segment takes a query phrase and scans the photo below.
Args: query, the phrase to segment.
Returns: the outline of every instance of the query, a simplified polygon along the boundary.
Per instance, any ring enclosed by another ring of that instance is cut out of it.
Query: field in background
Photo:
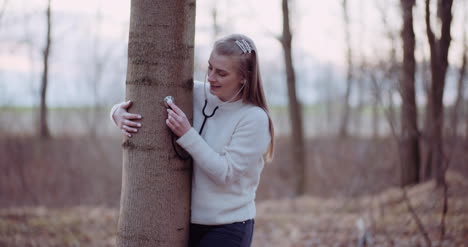
[[[93,134],[93,130],[100,136],[120,136],[119,130],[115,128],[109,118],[109,113],[111,106],[103,108],[53,108],[49,110],[48,117],[49,128],[54,136],[85,136]],[[334,135],[337,131],[340,120],[340,116],[337,109],[329,109],[329,112],[324,105],[311,105],[304,107],[304,132],[307,137]],[[0,107],[0,134],[5,131],[7,135],[32,135],[36,133],[38,114],[38,109],[32,108],[25,108],[13,107],[15,108]],[[354,108],[352,111],[349,127],[351,133],[356,136],[369,137],[373,135],[372,120],[371,110],[366,108],[362,109],[361,119],[355,117],[358,110]],[[290,124],[287,106],[275,106],[271,108],[271,113],[278,136],[287,136],[290,132]],[[390,129],[387,122],[384,117],[381,109],[377,121],[378,132],[380,136],[385,136],[390,134]]]
[[[11,137],[3,136],[0,141],[0,207],[43,205],[49,207],[67,207],[77,205],[99,205],[119,207],[122,163],[121,139],[105,137],[57,137],[46,142],[40,142],[35,137],[19,136]],[[307,150],[309,165],[307,169],[308,194],[327,198],[340,196],[349,197],[372,194],[397,185],[399,180],[395,143],[391,140],[385,139],[378,140],[361,138],[351,138],[344,140],[321,138],[307,139]],[[275,158],[273,162],[265,165],[257,195],[258,200],[289,198],[294,197],[295,167],[290,155],[291,146],[287,138],[278,138]],[[452,170],[468,175],[467,157],[468,143],[459,141],[460,145],[454,145],[450,166]]]

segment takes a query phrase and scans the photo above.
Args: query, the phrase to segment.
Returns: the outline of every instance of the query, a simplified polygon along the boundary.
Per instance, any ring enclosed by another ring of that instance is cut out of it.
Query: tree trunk
[[[464,99],[463,96],[465,88],[464,89],[465,79],[467,58],[468,48],[466,37],[466,29],[464,28],[463,50],[461,68],[460,66],[457,85],[457,96],[451,114],[451,129],[452,131],[451,136],[456,138],[458,134],[459,122],[459,117],[463,115],[463,111],[464,111],[463,107],[460,107]]]
[[[415,58],[414,54],[415,48],[415,36],[413,28],[413,7],[415,4],[415,0],[400,0],[403,18],[403,28],[401,34],[403,42],[403,54],[404,52],[402,75],[400,83],[402,101],[401,122],[401,131],[399,140],[401,173],[401,186],[416,184],[420,182],[419,174],[420,168],[419,141],[419,134],[417,122],[417,110],[415,96]]]
[[[376,73],[372,71],[372,67],[369,73],[371,85],[372,101],[373,106],[372,107],[372,135],[373,139],[378,139],[379,137],[380,128],[379,119],[379,111],[381,96],[382,95],[381,90],[378,84]]]
[[[340,124],[339,135],[341,138],[345,138],[349,135],[348,131],[348,127],[350,111],[350,98],[352,91],[353,76],[352,72],[353,68],[352,60],[352,56],[351,39],[349,27],[349,18],[347,6],[347,0],[343,0],[342,5],[344,17],[345,32],[345,36],[347,48],[346,55],[348,68],[347,66],[346,89],[343,108],[342,115],[341,123]]]
[[[219,35],[221,31],[221,28],[218,22],[218,7],[217,3],[219,2],[214,1],[213,4],[211,12],[212,18],[213,24],[212,22],[213,34],[213,40],[215,41],[217,40]]]
[[[99,132],[98,129],[99,122],[99,118],[102,113],[100,110],[100,106],[99,93],[98,89],[102,79],[104,67],[104,60],[102,56],[100,56],[101,45],[101,41],[102,29],[101,30],[102,22],[102,16],[101,5],[99,1],[99,6],[97,11],[95,23],[94,27],[96,28],[94,37],[93,38],[93,46],[92,50],[93,66],[92,74],[90,82],[91,84],[94,102],[93,103],[90,119],[89,130],[90,138],[96,139]]]
[[[283,32],[281,42],[284,51],[285,65],[287,77],[289,107],[289,111],[291,122],[292,143],[291,147],[294,160],[298,168],[297,177],[298,175],[298,181],[296,189],[297,196],[305,194],[306,182],[305,178],[306,174],[306,167],[304,145],[304,140],[302,118],[302,110],[296,95],[296,85],[295,74],[292,61],[292,48],[291,50],[292,36],[290,30],[288,0],[282,0],[283,24]]]
[[[48,0],[47,11],[46,9],[47,23],[47,29],[46,44],[43,53],[43,72],[41,86],[40,110],[39,123],[39,135],[41,139],[50,139],[50,132],[48,127],[47,118],[47,108],[46,97],[48,81],[48,70],[49,60],[51,41],[51,0]]]
[[[430,12],[429,10],[430,0],[426,0],[425,13],[426,11],[426,25],[427,35],[430,47],[431,63],[431,84],[429,98],[429,122],[427,131],[430,150],[428,159],[431,173],[427,175],[436,178],[438,187],[443,184],[445,179],[444,174],[445,172],[443,154],[443,141],[442,137],[443,123],[443,96],[445,84],[445,77],[448,65],[448,51],[450,46],[451,38],[450,32],[452,17],[451,11],[453,0],[439,0],[437,13],[441,23],[441,35],[438,40],[432,31],[430,20]]]
[[[167,112],[162,103],[163,98],[168,95],[174,96],[178,106],[192,119],[193,57],[194,52],[195,0],[178,0],[168,1],[132,0],[128,52],[128,65],[126,85],[126,99],[134,102],[130,110],[143,116],[142,122],[143,128],[131,138],[124,137],[123,148],[123,164],[122,187],[117,239],[117,246],[187,246],[189,233],[191,182],[191,163],[178,159],[171,145],[171,133],[165,123]]]

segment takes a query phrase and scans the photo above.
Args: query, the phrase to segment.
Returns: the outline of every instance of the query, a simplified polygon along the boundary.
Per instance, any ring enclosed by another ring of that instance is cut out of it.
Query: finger
[[[130,137],[132,137],[132,135],[123,129],[121,129],[122,133],[127,136]]]
[[[166,124],[173,132],[175,130],[175,126],[173,126],[173,125],[168,118],[167,120],[166,118]]]
[[[182,122],[183,122],[185,116],[183,115],[177,115],[175,112],[171,111],[170,113],[169,111],[169,116],[173,117],[176,121],[181,123]]]
[[[136,122],[128,120],[124,120],[123,123],[125,125],[132,127],[141,127],[141,123]]]
[[[179,115],[184,115],[184,112],[177,106],[172,102],[169,102],[169,104],[172,109],[173,110]]]
[[[135,119],[142,119],[142,116],[139,114],[138,114],[127,113],[123,114],[123,117],[126,119],[130,119],[128,120]]]
[[[171,122],[173,126],[178,127],[179,125],[178,121],[173,117],[172,116],[168,116],[170,117],[168,118],[170,122]]]
[[[172,110],[168,110],[168,116],[170,116],[174,117],[174,118],[178,116],[177,113]]]
[[[132,128],[125,125],[124,124],[122,128],[126,130],[128,132],[135,132],[135,133],[139,131],[135,128]]]
[[[127,109],[131,106],[133,102],[130,100],[127,101],[121,104],[121,107],[125,109]]]

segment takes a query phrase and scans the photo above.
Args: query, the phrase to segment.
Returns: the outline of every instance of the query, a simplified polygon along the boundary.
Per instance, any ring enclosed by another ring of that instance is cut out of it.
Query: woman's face
[[[232,99],[240,89],[241,85],[242,78],[238,72],[238,63],[235,57],[219,55],[213,51],[210,56],[208,63],[208,81],[210,85],[210,92],[217,97],[223,101],[227,101]],[[236,100],[241,97],[240,94],[232,100]]]

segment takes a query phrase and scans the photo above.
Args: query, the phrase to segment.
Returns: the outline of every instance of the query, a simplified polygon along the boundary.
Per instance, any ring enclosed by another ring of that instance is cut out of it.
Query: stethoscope
[[[208,102],[206,98],[205,97],[205,101],[204,106],[202,110],[202,114],[204,115],[204,119],[200,129],[199,132],[200,136],[201,135],[204,128],[206,122],[208,118],[210,118],[214,116],[216,112],[219,107],[219,105],[215,107],[211,114],[209,115],[208,116],[205,112],[206,107]]]
[[[202,109],[202,113],[204,117],[201,127],[199,131],[199,135],[202,135],[203,130],[208,119],[214,116],[217,110],[222,106],[230,102],[235,99],[245,86],[244,82],[241,87],[237,93],[229,100],[222,103],[218,105],[212,110],[211,114],[207,114],[205,111],[208,104],[208,99],[206,91],[206,80],[207,76],[205,76],[204,87],[204,95],[205,99],[204,101],[204,105]],[[190,155],[185,156],[179,153],[176,147],[174,137],[173,135],[172,142],[172,143],[174,150],[179,158],[183,160],[186,160],[190,159]],[[167,96],[165,100],[165,102],[168,97],[172,97],[168,100],[173,100],[172,96]]]
[[[245,85],[245,83],[243,83],[241,87],[233,97],[227,101],[224,102],[218,105],[213,109],[211,114],[206,114],[205,110],[207,106],[208,102],[208,99],[206,91],[206,84],[207,76],[205,76],[204,87],[204,98],[205,96],[204,106],[202,110],[202,113],[204,117],[201,128],[200,127],[199,134],[201,135],[204,128],[207,120],[215,115],[215,114],[219,107],[220,107],[228,103],[230,103],[237,97],[244,87]]]

